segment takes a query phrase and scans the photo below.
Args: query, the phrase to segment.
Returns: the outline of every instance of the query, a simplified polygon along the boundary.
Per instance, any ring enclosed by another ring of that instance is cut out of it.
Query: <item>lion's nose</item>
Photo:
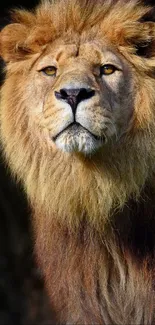
[[[81,88],[75,89],[65,88],[61,88],[59,92],[55,91],[55,95],[57,99],[66,101],[71,107],[74,114],[76,114],[75,113],[77,106],[80,102],[90,98],[94,96],[95,92],[95,91],[90,88]]]

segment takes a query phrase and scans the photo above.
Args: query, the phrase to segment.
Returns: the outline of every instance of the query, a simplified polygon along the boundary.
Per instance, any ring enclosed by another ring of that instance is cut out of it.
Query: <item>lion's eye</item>
[[[102,66],[101,65],[100,71],[101,75],[111,75],[112,74],[117,70],[116,67],[111,64],[107,64]]]
[[[49,66],[41,70],[42,72],[48,76],[55,76],[56,75],[56,71],[57,71],[56,67],[52,66]]]

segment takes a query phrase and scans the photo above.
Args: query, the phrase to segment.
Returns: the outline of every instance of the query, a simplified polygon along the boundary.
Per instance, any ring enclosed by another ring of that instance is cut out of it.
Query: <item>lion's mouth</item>
[[[69,131],[72,133],[75,133],[73,134],[78,135],[79,132],[80,134],[80,131],[84,130],[93,137],[96,141],[100,141],[101,139],[101,137],[96,135],[90,131],[85,127],[81,125],[81,124],[77,122],[74,122],[72,123],[65,128],[55,136],[53,137],[53,141],[56,141],[58,137],[62,135],[64,132],[68,130]],[[103,142],[103,139],[102,140]]]
[[[79,152],[85,155],[91,155],[95,153],[105,142],[101,137],[94,134],[85,127],[79,123],[77,122],[73,122],[65,128],[55,136],[53,138],[53,142],[54,140],[56,146],[64,152],[72,153]]]

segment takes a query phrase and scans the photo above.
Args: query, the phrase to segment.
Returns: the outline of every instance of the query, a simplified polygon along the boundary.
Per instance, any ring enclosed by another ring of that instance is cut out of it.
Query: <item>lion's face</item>
[[[27,71],[30,77],[26,86],[27,98],[27,102],[29,101],[30,112],[29,113],[33,115],[35,111],[35,120],[39,122],[40,126],[46,130],[46,134],[52,145],[56,145],[60,149],[67,152],[80,152],[86,154],[91,154],[100,148],[106,146],[110,140],[117,141],[128,129],[130,120],[132,115],[133,101],[133,87],[134,83],[130,66],[122,56],[106,44],[105,40],[99,41],[97,38],[92,41],[76,39],[76,44],[73,37],[69,44],[63,40],[56,41],[54,44],[48,46],[43,54],[36,61],[30,71]],[[40,119],[36,119],[37,114]]]

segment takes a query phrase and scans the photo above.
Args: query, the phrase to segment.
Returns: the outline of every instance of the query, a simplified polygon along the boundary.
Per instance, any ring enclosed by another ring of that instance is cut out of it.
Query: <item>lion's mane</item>
[[[7,26],[1,31],[0,42],[0,53],[6,64],[6,79],[1,91],[1,138],[6,158],[13,172],[23,183],[33,211],[33,223],[36,242],[35,247],[37,258],[43,269],[52,303],[57,313],[59,323],[86,325],[95,324],[153,324],[155,320],[155,301],[153,285],[154,268],[155,220],[154,188],[155,154],[155,25],[149,19],[150,8],[144,6],[135,0],[127,1],[91,1],[62,0],[42,3],[34,12],[19,10],[13,13],[13,23]],[[106,153],[97,153],[92,157],[85,157],[79,154],[65,154],[59,150],[53,149],[44,142],[37,127],[32,123],[27,111],[26,101],[22,79],[25,75],[25,71],[33,65],[33,58],[44,51],[47,44],[67,33],[69,38],[72,32],[89,34],[92,40],[97,27],[100,31],[133,66],[136,76],[138,90],[134,99],[134,112],[129,132],[117,145],[106,149]]]

